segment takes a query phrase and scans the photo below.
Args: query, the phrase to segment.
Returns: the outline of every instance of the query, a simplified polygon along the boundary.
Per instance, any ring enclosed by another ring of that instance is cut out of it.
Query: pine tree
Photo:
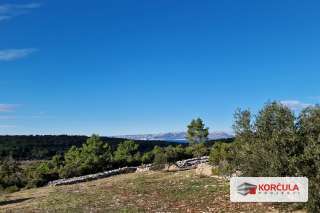
[[[204,122],[199,118],[195,119],[193,119],[189,125],[188,124],[187,139],[191,145],[192,144],[205,143],[208,139],[209,132],[209,128],[206,128]]]

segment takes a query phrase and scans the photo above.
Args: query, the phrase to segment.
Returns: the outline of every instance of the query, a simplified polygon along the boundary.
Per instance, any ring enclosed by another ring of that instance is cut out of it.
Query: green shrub
[[[230,149],[231,145],[230,144],[222,143],[221,142],[213,145],[210,152],[209,159],[210,164],[215,165],[219,165],[219,163],[230,158]]]
[[[14,185],[7,187],[5,190],[6,193],[11,193],[16,192],[20,190],[18,186]]]
[[[139,163],[141,156],[139,152],[138,153],[139,145],[137,144],[133,141],[129,140],[119,144],[116,151],[114,153],[114,160],[116,165],[121,166],[135,165]]]
[[[195,143],[197,144],[193,144],[188,147],[186,152],[188,153],[186,154],[190,154],[191,153],[193,157],[200,157],[205,156],[209,154],[208,148],[205,143]]]
[[[153,164],[154,169],[163,169],[168,162],[167,156],[163,148],[157,146],[155,147],[154,147],[153,151],[152,151],[154,155],[154,159]]]
[[[27,180],[27,183],[26,188],[32,188],[46,185],[48,182],[59,178],[59,168],[55,161],[57,160],[58,156],[54,157],[51,161],[43,162],[31,165],[26,168],[24,172],[26,176]]]
[[[297,153],[292,160],[292,164],[291,168],[295,171],[297,176],[305,176],[309,178],[309,201],[307,204],[308,210],[311,212],[320,212],[320,159],[320,106],[313,107],[309,107],[303,110],[300,114],[297,123],[297,140],[298,146]]]
[[[233,153],[234,144],[231,144],[221,142],[214,144],[214,145],[211,149],[209,157],[209,163],[212,165],[217,166],[218,169],[220,174],[229,175],[233,172],[233,169],[232,164],[234,160],[234,151]]]
[[[154,158],[154,154],[151,150],[150,152],[145,152],[141,158],[142,163],[144,164],[148,164],[153,162]]]
[[[18,162],[14,161],[12,158],[8,158],[3,161],[0,162],[0,186],[4,189],[11,187],[16,187],[20,188],[25,186],[26,184],[26,180],[23,171],[19,166]]]
[[[287,107],[277,102],[273,102],[265,105],[263,109],[258,114],[253,122],[249,120],[246,111],[235,114],[236,120],[234,127],[236,131],[236,143],[238,146],[235,155],[235,165],[237,165],[239,170],[243,172],[245,176],[285,176],[292,175],[290,168],[290,159],[297,154],[297,144],[295,141],[295,118],[293,112]]]
[[[212,174],[217,176],[221,175],[220,171],[218,167],[213,167],[212,170]]]
[[[100,137],[96,135],[92,135],[87,141],[81,148],[72,147],[65,153],[64,158],[64,166],[59,169],[60,177],[64,178],[69,177],[79,176],[91,173],[95,173],[112,167],[112,156],[111,147],[107,144],[101,141]],[[60,164],[60,163],[57,159],[53,159],[52,163]]]
[[[320,212],[320,151],[320,106],[309,107],[303,110],[297,119],[291,110],[281,104],[276,102],[265,104],[265,107],[259,112],[254,121],[251,120],[251,114],[246,111],[237,111],[235,116],[236,120],[234,126],[236,134],[236,143],[234,143],[232,150],[237,150],[232,152],[234,158],[231,162],[233,168],[241,171],[246,176],[305,176],[309,178],[309,201],[306,205],[309,212]],[[217,161],[219,154],[213,153],[212,161]]]

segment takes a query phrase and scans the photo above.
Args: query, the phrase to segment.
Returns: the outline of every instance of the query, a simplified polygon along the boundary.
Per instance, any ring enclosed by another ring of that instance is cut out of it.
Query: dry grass
[[[49,187],[28,190],[1,196],[0,199],[0,211],[3,212],[270,212],[276,210],[271,205],[251,204],[241,204],[231,203],[229,200],[228,184],[222,180],[214,178],[200,178],[195,175],[193,170],[173,173],[161,172],[136,173],[116,176],[109,178],[69,186]]]

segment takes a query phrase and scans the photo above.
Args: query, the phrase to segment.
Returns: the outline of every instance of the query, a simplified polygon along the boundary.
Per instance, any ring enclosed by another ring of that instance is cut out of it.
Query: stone
[[[213,175],[213,166],[210,165],[206,163],[202,163],[202,164],[197,165],[197,167],[195,171],[197,175],[202,176],[204,176],[209,177]]]
[[[207,163],[209,161],[209,157],[208,156],[204,156],[202,157],[189,159],[176,162],[176,165],[180,168],[190,168],[188,169],[196,168],[197,165],[203,163]]]
[[[137,172],[146,172],[151,170],[152,164],[146,164],[148,165],[144,165],[137,167],[136,173]]]
[[[107,171],[99,173],[93,174],[77,177],[66,179],[61,179],[49,182],[48,185],[51,186],[67,185],[79,183],[88,181],[93,180],[97,180],[97,179],[109,177],[115,175],[129,173],[134,172],[138,169],[135,167],[123,167],[123,168]]]
[[[165,171],[171,172],[175,172],[181,170],[177,165],[173,164],[166,164],[164,170]]]
[[[120,174],[122,174],[134,172],[144,172],[149,171],[153,169],[153,165],[151,164],[147,164],[149,165],[145,165],[138,167],[125,167],[99,173],[93,174],[77,177],[66,179],[61,179],[49,182],[48,185],[51,186],[67,185],[72,184],[84,182],[92,180],[95,180],[112,176]],[[196,168],[199,164],[203,164],[208,162],[209,157],[207,156],[203,156],[205,157],[194,158],[176,162],[176,164],[172,164],[167,166],[166,171],[177,171],[191,169]]]

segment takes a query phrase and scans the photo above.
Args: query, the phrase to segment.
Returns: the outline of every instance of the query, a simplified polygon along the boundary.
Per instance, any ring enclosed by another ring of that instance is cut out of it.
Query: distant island
[[[112,136],[115,138],[122,138],[134,140],[159,141],[179,142],[187,142],[186,138],[187,134],[186,132],[167,132],[169,133],[149,134],[142,134],[130,135],[126,135]],[[231,134],[226,132],[220,131],[214,131],[216,132],[211,132],[208,137],[209,141],[210,140],[227,139],[232,138],[235,136]]]

